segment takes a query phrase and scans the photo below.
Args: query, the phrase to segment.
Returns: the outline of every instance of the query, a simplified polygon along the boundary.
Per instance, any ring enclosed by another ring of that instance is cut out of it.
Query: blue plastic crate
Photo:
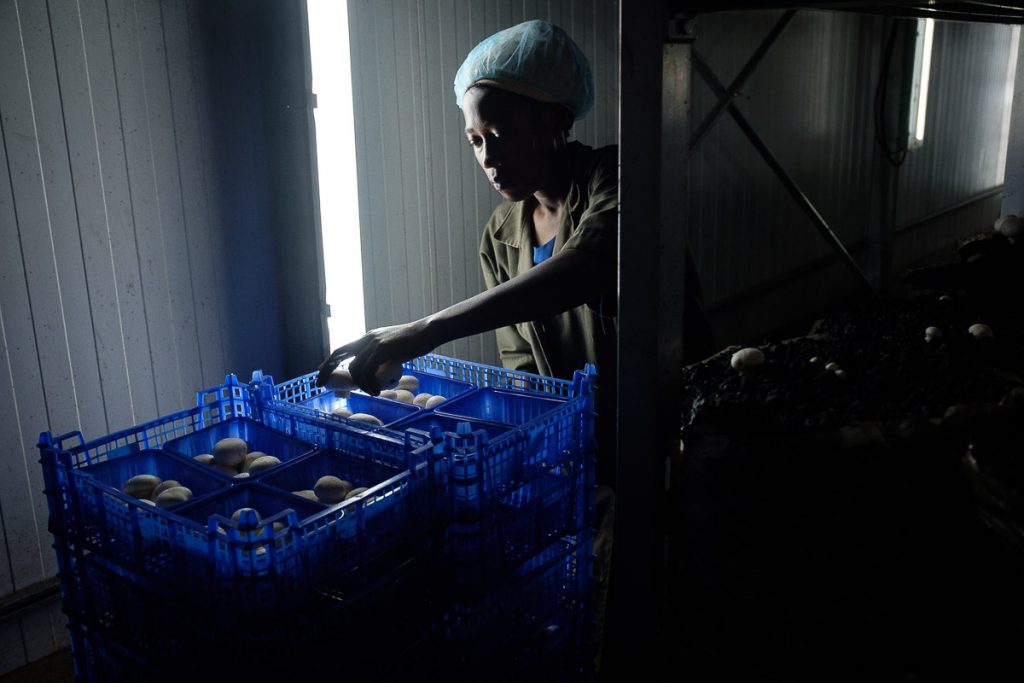
[[[273,379],[256,370],[253,374],[253,386],[264,387],[267,393],[266,399],[278,400],[288,404],[305,406],[328,414],[339,408],[347,408],[354,413],[364,412],[377,416],[386,425],[418,410],[419,406],[407,404],[389,399],[374,397],[357,390],[349,393],[347,397],[341,396],[330,390],[315,386],[315,381],[318,373],[310,373],[277,385],[273,385]],[[474,385],[436,374],[414,370],[407,363],[405,374],[416,377],[420,384],[418,391],[413,393],[428,393],[449,399],[472,390]]]
[[[455,433],[444,432],[448,462],[448,481],[451,514],[457,518],[485,515],[502,496],[545,472],[569,463],[580,454],[595,451],[592,400],[589,392],[583,392],[580,396],[563,402],[558,408],[544,412],[510,431],[492,439],[482,430],[473,431],[472,423],[460,423]],[[588,383],[588,377],[578,373],[577,380],[584,385]]]
[[[330,413],[339,408],[346,408],[353,413],[365,413],[375,416],[386,426],[419,411],[421,407],[393,400],[370,396],[366,394],[352,392],[346,397],[340,397],[329,391],[320,394],[306,401],[302,405],[324,413]]]
[[[230,680],[336,675],[339,661],[358,668],[345,676],[350,680],[389,680],[389,658],[401,657],[441,618],[442,610],[429,593],[437,575],[434,568],[417,559],[374,575],[370,582],[353,582],[356,572],[350,571],[328,586],[298,586],[302,601],[281,595],[277,602],[255,611],[238,609],[248,599],[249,585],[243,582],[213,588],[203,583],[191,585],[158,581],[107,562],[93,554],[80,554],[67,547],[59,551],[64,612],[71,618],[72,651],[78,680],[96,681],[177,680],[196,677]]]
[[[529,422],[543,415],[559,409],[565,404],[565,399],[487,388],[483,388],[454,399],[437,408],[436,412],[457,418],[465,417],[518,426]]]
[[[450,680],[469,680],[483,678],[500,681],[538,680],[553,681],[582,681],[591,679],[595,652],[593,556],[593,532],[589,530],[557,539],[517,567],[501,585],[482,592],[456,583],[450,599],[450,608],[429,643],[419,651],[428,661],[420,663],[426,670],[442,666],[451,673]]]
[[[88,442],[77,432],[56,437],[44,432],[39,441],[50,514],[50,529],[57,539],[77,546],[145,575],[165,577],[198,577],[207,582],[229,582],[244,578],[259,579],[274,589],[308,584],[355,564],[365,567],[399,560],[393,548],[404,544],[409,554],[433,539],[420,528],[434,522],[432,487],[433,444],[426,449],[407,445],[400,439],[382,439],[376,434],[344,428],[330,422],[305,420],[297,416],[265,411],[281,433],[303,441],[307,436],[342,447],[349,455],[402,470],[367,495],[341,508],[328,508],[317,514],[305,515],[307,501],[299,498],[293,507],[303,515],[290,514],[287,531],[257,539],[220,534],[204,520],[189,519],[171,510],[157,509],[91,480],[89,505],[98,510],[118,509],[116,524],[83,512],[77,481],[88,467],[125,458],[215,425],[237,421],[237,417],[257,415],[247,389],[230,377],[225,385],[199,394],[197,407]],[[354,543],[361,549],[358,555],[350,551]],[[379,520],[367,528],[367,517]]]
[[[459,423],[466,423],[471,431],[481,430],[492,440],[514,429],[513,425],[492,422],[448,415],[432,410],[428,410],[408,417],[389,426],[396,431],[403,431],[414,429],[427,433],[434,431],[457,433]]]
[[[474,388],[488,387],[565,398],[578,396],[579,387],[572,381],[504,369],[455,359],[435,354],[427,354],[404,363],[404,372],[420,379],[420,391],[443,396],[450,400]],[[312,399],[328,394],[333,398],[334,393],[314,384],[318,374],[314,372],[275,384],[273,378],[257,370],[252,374],[252,385],[258,392],[262,401],[274,400],[293,405],[312,405]],[[317,409],[326,412],[341,405],[332,398],[326,398],[316,405]],[[364,395],[357,391],[352,395]]]
[[[102,462],[76,470],[76,485],[85,505],[84,497],[87,495],[86,482],[120,491],[127,480],[137,475],[148,474],[154,475],[165,481],[175,480],[192,491],[194,498],[228,487],[227,483],[208,467],[188,461],[162,451],[149,450]]]
[[[456,359],[436,354],[427,354],[403,364],[407,371],[418,372],[445,377],[477,387],[489,387],[542,394],[567,398],[578,395],[573,381],[505,369]]]
[[[233,487],[228,491],[189,502],[174,510],[178,515],[214,532],[220,530],[234,538],[253,540],[263,537],[277,536],[272,528],[273,522],[283,524],[288,528],[299,528],[302,521],[322,512],[327,506],[253,483],[248,483]],[[262,527],[259,532],[242,532],[236,523],[231,520],[232,513],[241,508],[252,508],[259,512]]]
[[[334,450],[370,463],[375,463],[388,467],[408,470],[419,490],[429,492],[428,509],[422,512],[436,524],[443,524],[446,518],[448,505],[447,487],[447,461],[444,440],[439,437],[432,440],[428,434],[416,432],[414,439],[396,432],[351,421],[315,410],[306,406],[286,404],[282,401],[270,400],[262,403],[260,410],[261,418],[266,425],[301,439],[315,443],[321,450]]]
[[[593,454],[581,454],[568,462],[543,473],[501,496],[482,514],[453,519],[448,530],[446,549],[453,561],[455,574],[461,585],[494,585],[504,581],[509,572],[558,538],[592,528],[595,521],[595,467]]]
[[[269,428],[248,418],[233,418],[168,442],[165,447],[168,451],[193,459],[196,455],[212,453],[215,444],[222,439],[230,437],[239,438],[246,441],[249,452],[259,451],[278,458],[283,463],[297,458],[310,452],[315,448],[314,444],[296,439]],[[207,468],[217,476],[233,483],[241,483],[244,479],[235,478],[214,468]],[[250,478],[258,478],[273,470],[273,467]]]
[[[323,476],[332,475],[350,482],[356,487],[365,487],[371,489],[402,472],[398,468],[352,456],[336,450],[322,450],[291,463],[287,466],[269,472],[263,480],[263,484],[289,493],[301,490],[312,490],[317,480]]]
[[[403,438],[389,433],[401,430],[407,443],[424,447],[433,444],[435,455],[443,451],[446,464],[435,468],[436,481],[446,476],[447,508],[450,514],[480,513],[500,495],[577,454],[594,450],[593,368],[580,372],[570,381],[506,370],[429,354],[405,363],[406,371],[430,374],[473,385],[478,390],[467,393],[377,430],[390,438]],[[312,421],[318,412],[299,404],[322,390],[314,386],[316,372],[275,385],[272,378],[258,372],[253,374],[253,392],[263,411],[269,409],[282,414],[300,414]],[[510,426],[506,431],[499,426],[504,421]]]
[[[174,479],[191,489],[195,499],[229,487],[229,483],[205,468],[161,451],[147,450],[80,468],[71,472],[70,481],[78,505],[74,523],[74,532],[86,540],[94,548],[116,549],[119,553],[129,552],[135,554],[136,545],[141,548],[143,523],[155,514],[155,507],[122,493],[122,483],[136,474],[153,474],[165,480]],[[178,504],[165,509],[175,510],[184,504]],[[59,531],[67,533],[67,526]]]
[[[144,680],[160,680],[161,669],[125,648],[109,641],[93,629],[83,625],[72,622],[68,625],[76,683],[117,683]]]
[[[49,511],[49,530],[55,534],[75,533],[79,528],[77,490],[71,481],[73,473],[85,467],[148,450],[161,448],[169,441],[224,421],[240,417],[251,417],[256,413],[249,386],[240,384],[233,375],[228,375],[224,385],[197,392],[197,407],[175,413],[87,442],[80,430],[56,436],[49,432],[42,433],[38,442]]]

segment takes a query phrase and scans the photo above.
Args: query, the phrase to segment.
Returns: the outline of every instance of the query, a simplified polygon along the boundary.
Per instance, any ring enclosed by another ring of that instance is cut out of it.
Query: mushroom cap
[[[998,219],[995,223],[995,231],[1000,234],[1010,239],[1014,239],[1024,236],[1024,218],[1009,214]]]
[[[980,323],[975,323],[968,328],[968,332],[973,336],[977,338],[990,338],[994,336],[993,330],[987,325]]]
[[[760,349],[750,347],[743,348],[732,354],[730,361],[731,367],[739,371],[751,370],[761,365],[765,359],[765,355]]]

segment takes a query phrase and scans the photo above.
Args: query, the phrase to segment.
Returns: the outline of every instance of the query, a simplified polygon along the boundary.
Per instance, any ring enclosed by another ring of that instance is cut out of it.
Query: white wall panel
[[[223,178],[238,178],[236,149],[265,147],[262,136],[218,144],[224,133],[222,93],[210,91],[210,5],[197,0],[0,0],[0,598],[53,577],[56,571],[36,443],[39,432],[80,430],[92,438],[190,406],[198,389],[221,382],[227,370],[244,374],[259,366],[279,367],[282,347],[277,308],[274,256],[268,224],[254,225],[224,211]],[[58,606],[43,604],[0,623],[0,672],[39,658],[68,642]],[[239,205],[260,206],[267,192],[257,192],[259,172],[251,169],[249,197],[235,196]],[[248,330],[237,324],[237,309],[258,312],[258,324]],[[262,134],[260,114],[254,110],[244,129]]]

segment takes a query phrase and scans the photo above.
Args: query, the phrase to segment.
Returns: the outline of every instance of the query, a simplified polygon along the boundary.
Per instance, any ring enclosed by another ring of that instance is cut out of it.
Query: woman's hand
[[[427,318],[405,324],[372,329],[361,337],[338,348],[321,364],[316,382],[317,386],[324,386],[334,369],[346,358],[354,357],[348,368],[356,385],[371,395],[377,395],[381,389],[375,372],[381,365],[390,361],[403,362],[430,352],[442,342],[433,340]]]

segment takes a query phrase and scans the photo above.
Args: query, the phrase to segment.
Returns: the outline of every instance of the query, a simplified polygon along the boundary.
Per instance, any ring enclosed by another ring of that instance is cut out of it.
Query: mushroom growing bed
[[[807,336],[758,346],[764,361],[736,365],[734,346],[684,370],[682,467],[676,471],[674,514],[680,523],[674,546],[673,589],[686,637],[709,671],[747,676],[756,671],[789,680],[811,676],[823,680],[933,680],[1024,680],[1024,667],[1016,653],[1024,635],[1024,365],[1024,323],[1018,281],[1024,273],[1021,245],[991,234],[961,244],[958,263],[908,273],[907,281],[938,290],[909,300],[876,302],[843,310],[816,322]]]

